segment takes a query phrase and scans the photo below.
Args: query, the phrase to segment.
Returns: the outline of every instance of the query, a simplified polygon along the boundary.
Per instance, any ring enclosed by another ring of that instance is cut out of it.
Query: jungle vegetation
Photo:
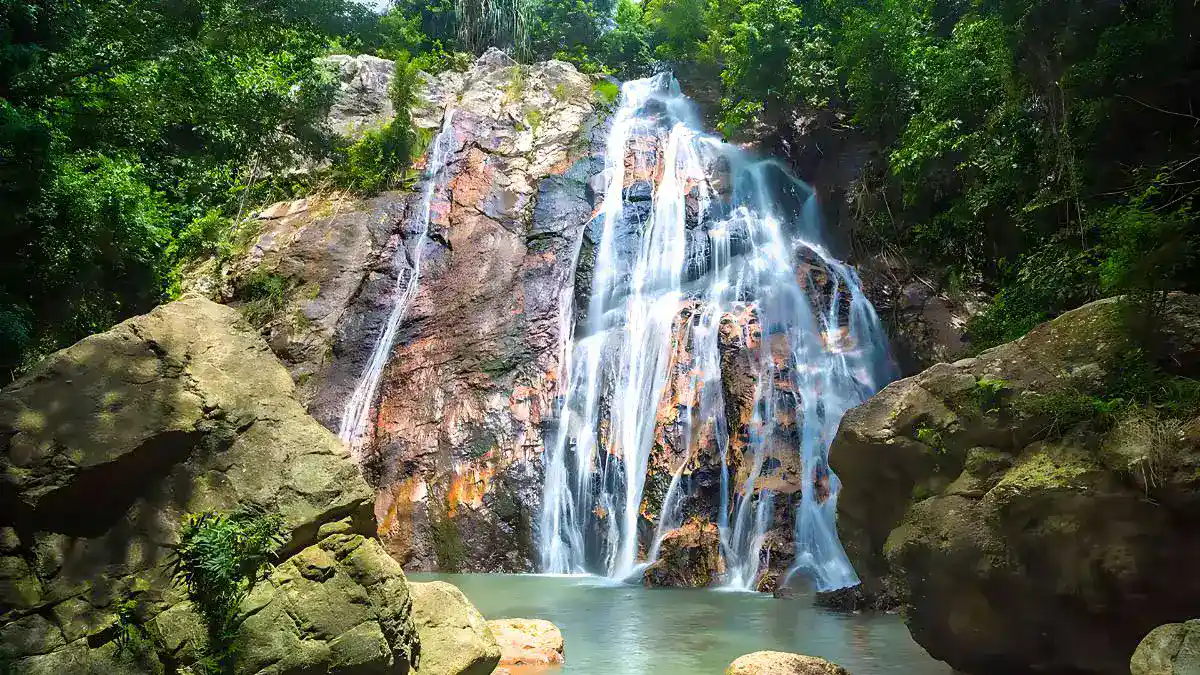
[[[329,161],[321,180],[340,188],[369,192],[396,185],[421,145],[403,114],[390,126],[349,145],[331,136],[320,124],[334,88],[333,74],[317,60],[326,54],[368,52],[397,61],[396,101],[404,109],[418,70],[463,69],[488,46],[498,46],[522,60],[566,59],[588,72],[634,77],[662,68],[684,69],[719,91],[716,114],[721,132],[735,138],[782,126],[803,111],[835,109],[847,132],[865,135],[875,149],[855,192],[859,216],[855,248],[898,251],[937,276],[942,288],[983,288],[993,300],[969,329],[979,347],[1013,339],[1047,318],[1092,299],[1121,293],[1153,300],[1172,290],[1200,291],[1200,237],[1195,202],[1200,186],[1200,4],[1187,0],[398,0],[381,14],[351,0],[0,0],[0,383],[14,377],[43,355],[169,298],[180,261],[229,246],[229,229],[248,208],[313,186],[280,170],[301,160]]]

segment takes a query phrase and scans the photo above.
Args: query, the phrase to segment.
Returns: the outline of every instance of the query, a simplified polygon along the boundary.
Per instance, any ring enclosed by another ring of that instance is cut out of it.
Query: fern
[[[254,585],[268,569],[284,539],[281,515],[254,509],[243,509],[229,515],[207,512],[185,516],[180,535],[180,543],[173,548],[170,562],[176,583],[184,586],[193,605],[205,622],[208,634],[205,656],[200,665],[203,671],[214,673],[231,672],[234,661],[233,641],[239,622],[239,606]]]

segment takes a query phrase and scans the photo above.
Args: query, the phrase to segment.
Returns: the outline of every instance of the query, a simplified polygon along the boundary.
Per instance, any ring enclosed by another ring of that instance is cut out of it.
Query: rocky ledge
[[[861,592],[838,595],[876,605],[899,602],[913,637],[933,656],[969,673],[1067,672],[1124,675],[1137,642],[1154,626],[1188,618],[1200,604],[1200,546],[1200,420],[1169,418],[1151,410],[1105,423],[1100,410],[1116,381],[1133,376],[1125,357],[1135,348],[1124,327],[1124,307],[1118,300],[1105,300],[1068,312],[1016,341],[952,364],[939,364],[914,377],[895,382],[845,416],[831,450],[831,465],[843,480],[838,523],[841,538],[864,583]],[[1170,375],[1196,378],[1200,346],[1200,297],[1177,295],[1167,299],[1157,365]]]

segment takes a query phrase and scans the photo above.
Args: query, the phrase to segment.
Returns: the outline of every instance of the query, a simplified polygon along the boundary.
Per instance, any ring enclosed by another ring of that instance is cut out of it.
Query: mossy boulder
[[[385,552],[378,540],[357,535],[333,533],[281,563],[255,587],[240,608],[244,616],[235,641],[237,674],[338,673],[387,674],[408,672],[419,648],[412,618],[408,584],[399,564]],[[157,615],[148,628],[161,654],[171,662],[186,664],[200,656],[205,632],[186,602]]]
[[[410,583],[413,606],[413,618],[420,642],[420,652],[415,672],[419,675],[490,675],[499,663],[501,652],[496,639],[483,616],[469,601],[458,588],[446,582]]]
[[[715,524],[703,521],[692,521],[664,534],[657,560],[643,572],[645,586],[658,587],[682,587],[699,588],[714,585],[720,581],[724,571],[724,564],[720,552],[720,534]]]
[[[1200,675],[1200,620],[1190,620],[1185,622],[1168,624],[1156,628],[1147,635],[1138,646],[1130,662],[1130,675]]]
[[[845,416],[831,450],[831,464],[844,483],[839,499],[839,533],[864,585],[853,597],[862,606],[901,604],[912,635],[932,656],[968,673],[1067,672],[1124,675],[1137,642],[1154,626],[1189,616],[1200,603],[1200,586],[1193,571],[1200,568],[1200,517],[1194,507],[1200,498],[1200,447],[1184,422],[1162,420],[1153,412],[1104,424],[1062,412],[1060,400],[1101,400],[1132,345],[1123,326],[1123,305],[1113,300],[1094,303],[1060,316],[1016,341],[953,364],[939,364],[914,377],[896,382]],[[1191,296],[1172,296],[1166,314],[1168,328],[1195,324],[1200,308]],[[1164,357],[1179,371],[1200,340],[1178,329],[1169,345],[1181,358]],[[844,604],[847,593],[829,599]]]
[[[338,439],[305,413],[295,398],[292,378],[238,311],[197,297],[165,305],[51,355],[26,376],[0,392],[0,629],[0,647],[18,659],[19,672],[122,672],[117,660],[131,658],[131,650],[113,648],[122,606],[127,610],[123,623],[149,624],[185,599],[171,580],[167,560],[184,513],[252,507],[282,514],[287,540],[280,555],[285,560],[335,532],[374,535],[373,495]],[[158,644],[143,660],[156,662],[176,655]],[[186,624],[181,608],[167,617]]]

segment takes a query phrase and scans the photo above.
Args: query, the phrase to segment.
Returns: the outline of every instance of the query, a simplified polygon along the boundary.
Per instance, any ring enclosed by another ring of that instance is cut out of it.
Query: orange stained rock
[[[473,147],[467,154],[462,171],[452,179],[450,186],[454,202],[463,206],[474,207],[480,205],[492,190],[495,169],[487,154],[477,147]]]
[[[786,334],[780,333],[775,333],[770,336],[769,343],[769,347],[772,361],[777,369],[784,369],[788,367],[791,361],[791,348]]]
[[[520,666],[541,667],[563,663],[564,659],[563,638],[558,628],[548,621],[533,619],[501,619],[487,622],[500,648],[500,665],[510,668],[513,674],[524,672]],[[545,672],[541,670],[531,670],[527,672]]]
[[[411,542],[412,528],[412,518],[415,504],[424,501],[427,496],[427,484],[418,477],[410,477],[378,493],[376,500],[376,511],[377,515],[382,511],[383,516],[378,519],[377,535],[388,541],[388,550],[406,555]]]
[[[824,347],[829,351],[835,353],[843,353],[851,350],[856,346],[846,326],[840,326],[831,331],[822,332],[822,339]]]
[[[568,151],[559,162],[553,165],[548,169],[548,173],[552,175],[560,175],[566,172],[573,164],[576,158]]]
[[[491,482],[497,471],[492,462],[484,460],[470,462],[456,463],[447,494],[448,515],[452,517],[456,516],[458,505],[465,505],[476,510],[481,507],[483,497],[489,490]]]

